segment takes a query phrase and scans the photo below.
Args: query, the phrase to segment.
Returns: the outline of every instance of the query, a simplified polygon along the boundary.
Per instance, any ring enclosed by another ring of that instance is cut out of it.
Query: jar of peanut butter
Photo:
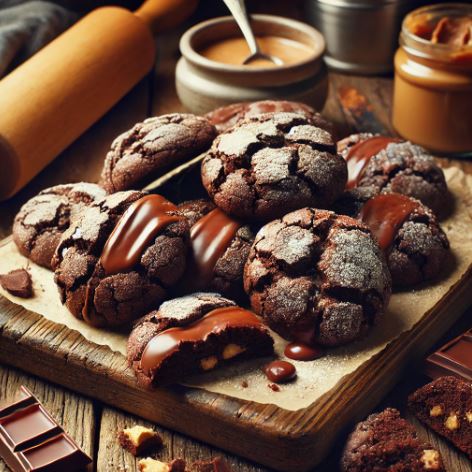
[[[453,3],[429,6],[413,11],[404,19],[400,36],[400,47],[395,56],[395,73],[392,125],[402,137],[425,147],[436,153],[452,156],[472,156],[472,4]]]

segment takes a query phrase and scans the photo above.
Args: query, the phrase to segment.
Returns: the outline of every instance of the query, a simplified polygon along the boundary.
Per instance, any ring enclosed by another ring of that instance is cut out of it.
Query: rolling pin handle
[[[181,23],[189,17],[195,10],[198,4],[198,0],[146,0],[140,8],[135,11],[135,15],[145,22],[150,28],[153,34],[159,33],[173,28]]]

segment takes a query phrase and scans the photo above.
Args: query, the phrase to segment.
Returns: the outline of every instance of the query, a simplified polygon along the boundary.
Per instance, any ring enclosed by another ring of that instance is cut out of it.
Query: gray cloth
[[[59,5],[45,1],[5,0],[0,0],[0,77],[4,75],[32,55],[74,23],[79,18],[77,14],[66,9]]]

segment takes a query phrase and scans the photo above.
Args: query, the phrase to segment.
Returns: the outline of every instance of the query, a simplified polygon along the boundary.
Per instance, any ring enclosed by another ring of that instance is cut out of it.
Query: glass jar
[[[425,147],[436,153],[459,156],[472,156],[472,38],[468,39],[470,43],[459,46],[441,39],[438,24],[443,18],[462,19],[472,18],[472,4],[452,4],[427,6],[413,11],[404,19],[400,36],[400,46],[394,58],[395,74],[392,123],[395,129],[402,137]]]

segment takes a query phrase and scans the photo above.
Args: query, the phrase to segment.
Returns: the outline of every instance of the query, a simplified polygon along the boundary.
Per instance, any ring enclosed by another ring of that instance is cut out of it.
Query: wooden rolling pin
[[[104,7],[93,11],[0,81],[0,201],[9,198],[24,186],[41,170],[106,112],[152,69],[155,56],[155,42],[152,33],[175,26],[186,18],[194,11],[199,0],[148,0],[135,13],[119,7]]]

